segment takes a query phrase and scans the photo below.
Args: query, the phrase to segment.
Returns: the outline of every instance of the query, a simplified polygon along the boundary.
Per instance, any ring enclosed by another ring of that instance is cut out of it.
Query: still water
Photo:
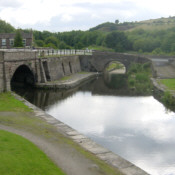
[[[149,173],[153,175],[175,175],[175,113],[167,110],[161,103],[152,96],[137,96],[130,92],[125,88],[125,83],[121,81],[121,77],[115,80],[122,82],[122,83],[116,85],[116,83],[109,83],[110,79],[102,80],[105,79],[101,77],[77,88],[65,91],[44,91],[40,90],[32,91],[20,91],[20,94],[30,101],[44,110],[56,118],[94,140],[98,143],[135,164]]]

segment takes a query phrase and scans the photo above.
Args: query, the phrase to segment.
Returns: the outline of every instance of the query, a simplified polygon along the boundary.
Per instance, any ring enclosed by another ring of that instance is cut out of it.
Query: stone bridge
[[[132,63],[145,63],[151,61],[147,58],[142,56],[136,55],[127,54],[123,53],[105,52],[96,52],[98,51],[94,52],[92,56],[80,56],[80,59],[82,70],[87,71],[93,71],[102,72],[104,71],[106,66],[108,66],[110,62],[117,61],[121,63],[125,66],[127,72],[129,68]]]
[[[17,51],[9,50],[5,51],[0,51],[0,92],[5,91],[10,91],[13,84],[17,84],[18,85],[22,84],[33,85],[38,82],[39,83],[44,83],[48,81],[55,81],[59,79],[64,76],[66,76],[82,71],[91,71],[102,72],[109,63],[113,61],[118,61],[125,65],[127,71],[129,67],[132,63],[144,63],[149,61],[149,59],[136,55],[132,55],[119,53],[105,52],[95,52],[91,55],[84,55],[66,56],[38,57],[38,52],[34,50]]]
[[[61,77],[76,73],[81,71],[81,68],[79,60],[79,56],[65,56],[46,58],[48,57],[39,58],[38,56],[38,52],[33,50],[17,51],[9,50],[5,50],[7,51],[0,51],[0,92],[5,91],[10,91],[11,89],[12,84],[23,85],[21,84],[33,85],[38,82],[43,83],[47,82],[48,81],[55,81],[61,78]]]

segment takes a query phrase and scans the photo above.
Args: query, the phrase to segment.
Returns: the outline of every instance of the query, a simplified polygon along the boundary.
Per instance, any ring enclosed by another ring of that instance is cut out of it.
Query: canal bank
[[[78,132],[67,125],[61,122],[30,103],[19,96],[14,94],[17,99],[23,102],[28,106],[33,109],[34,113],[27,116],[33,117],[46,122],[48,124],[47,127],[43,126],[42,124],[34,127],[34,128],[27,126],[16,126],[7,122],[1,124],[0,127],[2,129],[10,131],[23,136],[35,143],[40,148],[60,167],[68,174],[72,174],[79,175],[83,174],[92,175],[94,174],[99,175],[103,174],[110,175],[116,174],[137,175],[146,175],[147,173],[126,160],[97,144],[93,141]],[[40,131],[37,130],[41,128],[44,129],[40,137]],[[83,81],[82,77],[79,82],[77,77],[78,83]],[[70,88],[70,81],[67,81],[69,85]],[[86,78],[83,80],[87,80],[87,76]]]
[[[168,87],[162,83],[161,84],[161,79],[159,79],[151,78],[152,83],[154,87],[153,95],[167,107],[167,109],[169,109],[173,111],[175,111],[175,90],[172,90]]]

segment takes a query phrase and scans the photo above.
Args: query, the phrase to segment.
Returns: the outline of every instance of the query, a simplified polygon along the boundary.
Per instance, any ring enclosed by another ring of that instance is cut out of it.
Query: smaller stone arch
[[[11,83],[11,87],[17,86],[20,87],[30,86],[34,86],[35,82],[35,78],[34,74],[30,68],[28,68],[30,67],[24,64],[23,64],[19,66],[18,66],[16,70],[14,72],[11,78],[10,85]]]
[[[124,70],[120,72],[123,74],[126,74],[127,70],[127,65],[124,65],[126,64],[122,62],[117,60],[111,60],[107,62],[104,64],[104,72],[108,71],[107,69],[109,68],[109,71],[114,71],[112,70],[119,69],[120,69],[120,68]],[[115,67],[116,65],[117,67],[118,68]],[[120,66],[121,64],[121,68]]]

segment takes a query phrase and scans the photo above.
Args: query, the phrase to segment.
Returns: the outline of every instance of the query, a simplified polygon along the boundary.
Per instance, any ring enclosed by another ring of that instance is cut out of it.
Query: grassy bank
[[[15,134],[10,133],[6,131],[0,130],[0,174],[5,175],[32,175],[30,174],[37,175],[45,174],[50,175],[64,175],[64,173],[54,164],[49,160],[49,158],[32,143],[22,137]]]
[[[175,111],[175,99],[172,94],[174,92],[175,94],[175,79],[162,79],[158,80],[158,83],[164,85],[165,89],[165,91],[161,98],[161,100],[168,110],[169,109]]]
[[[31,110],[30,108],[25,105],[20,101],[16,99],[15,98],[10,92],[6,93],[0,93],[0,111],[6,111],[11,112],[9,111],[18,112],[30,112]]]
[[[129,88],[134,90],[137,94],[147,95],[152,93],[152,84],[150,78],[152,76],[151,72],[150,63],[140,64],[136,63],[138,64],[132,64],[128,72],[128,84]]]
[[[175,79],[163,79],[159,80],[159,82],[160,83],[166,86],[167,89],[168,87],[168,90],[175,90]]]

